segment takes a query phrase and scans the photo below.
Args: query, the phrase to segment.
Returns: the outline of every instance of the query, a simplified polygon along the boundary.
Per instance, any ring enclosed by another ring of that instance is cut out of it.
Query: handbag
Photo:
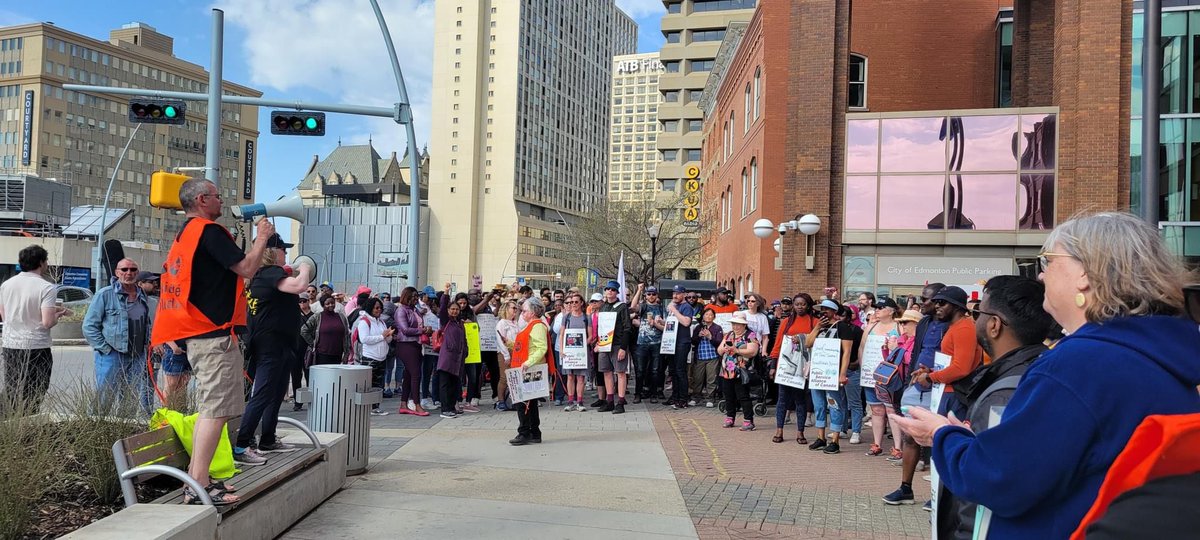
[[[443,344],[444,338],[444,334],[443,329],[439,328],[438,330],[433,333],[430,346],[434,352],[440,352]]]
[[[873,373],[876,394],[879,399],[886,403],[893,403],[895,399],[904,389],[905,377],[902,361],[905,350],[899,347],[891,353],[887,359],[878,365]]]

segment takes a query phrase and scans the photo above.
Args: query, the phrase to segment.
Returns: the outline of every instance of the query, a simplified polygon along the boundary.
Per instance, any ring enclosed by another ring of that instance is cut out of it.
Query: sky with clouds
[[[134,20],[145,23],[174,38],[175,56],[208,67],[212,7],[225,11],[225,79],[255,87],[267,98],[389,106],[397,101],[398,91],[380,32],[368,0],[215,0],[209,3],[180,0],[119,0],[111,3],[85,0],[0,1],[0,26],[49,20],[62,28],[105,41],[110,31]],[[257,185],[259,201],[272,200],[292,190],[306,171],[314,155],[326,156],[338,143],[361,144],[371,140],[380,154],[403,153],[407,143],[403,127],[389,120],[329,114],[324,138],[271,136],[266,114],[260,114]],[[379,0],[390,30],[414,110],[418,147],[424,147],[429,132],[434,0]],[[658,25],[664,10],[661,0],[616,0],[617,4],[639,23],[639,52],[658,51],[663,41]]]

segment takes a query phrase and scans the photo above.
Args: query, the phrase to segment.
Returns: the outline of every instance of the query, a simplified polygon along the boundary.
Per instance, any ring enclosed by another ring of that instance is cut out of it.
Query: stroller
[[[753,359],[750,364],[750,374],[749,391],[751,400],[753,404],[753,411],[755,416],[765,416],[767,411],[768,382],[766,376],[769,372],[768,358],[760,354]],[[722,395],[717,402],[717,408],[723,414],[727,412],[727,397]]]

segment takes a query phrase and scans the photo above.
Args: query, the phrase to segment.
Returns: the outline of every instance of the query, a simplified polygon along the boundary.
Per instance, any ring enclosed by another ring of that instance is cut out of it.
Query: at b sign
[[[924,285],[928,283],[938,282],[950,284],[971,284],[1000,275],[1014,274],[1014,260],[1009,258],[976,258],[925,256],[879,256],[876,266],[876,282],[882,285]]]

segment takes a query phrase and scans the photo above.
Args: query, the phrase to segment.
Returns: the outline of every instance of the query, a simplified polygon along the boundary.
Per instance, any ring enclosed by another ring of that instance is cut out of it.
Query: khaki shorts
[[[187,340],[188,358],[192,365],[193,375],[197,383],[197,400],[199,417],[209,419],[217,419],[233,417],[243,414],[245,406],[245,400],[242,380],[243,358],[235,340],[231,335],[211,338],[193,338]]]

